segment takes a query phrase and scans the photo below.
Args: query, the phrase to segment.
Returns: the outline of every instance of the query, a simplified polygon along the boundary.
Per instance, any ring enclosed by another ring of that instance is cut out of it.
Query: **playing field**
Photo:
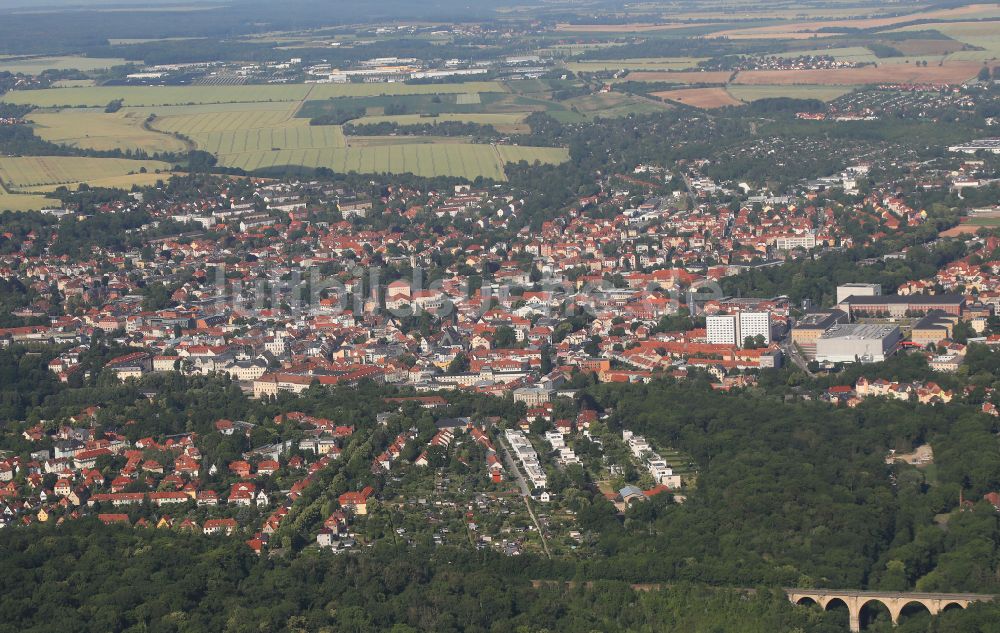
[[[26,191],[51,185],[74,185],[80,183],[117,178],[116,186],[124,186],[128,176],[135,174],[140,180],[148,180],[148,175],[139,173],[143,167],[149,172],[170,170],[170,165],[157,161],[146,161],[106,158],[72,157],[0,157],[0,181],[13,192]]]
[[[35,133],[44,140],[74,147],[98,150],[144,151],[148,154],[183,152],[188,148],[183,141],[170,135],[147,129],[143,127],[148,115],[134,110],[124,109],[114,113],[105,113],[103,108],[75,108],[63,110],[40,110],[32,112],[27,118],[34,124]]]
[[[265,102],[297,102],[309,99],[326,99],[340,97],[362,97],[384,95],[441,94],[489,92],[505,92],[503,85],[497,82],[470,82],[451,84],[414,84],[388,83],[366,84],[297,84],[275,85],[195,86],[105,86],[14,91],[8,93],[3,97],[6,102],[41,107],[102,107],[120,98],[125,106],[150,106]]]

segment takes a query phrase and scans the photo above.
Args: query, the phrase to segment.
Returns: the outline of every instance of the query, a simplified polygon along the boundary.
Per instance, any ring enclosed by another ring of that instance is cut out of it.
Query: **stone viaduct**
[[[825,610],[843,604],[847,608],[850,615],[850,630],[856,632],[861,630],[861,610],[871,603],[881,603],[888,611],[894,624],[898,623],[900,615],[908,605],[921,605],[932,615],[936,615],[947,609],[956,608],[965,608],[972,602],[994,600],[995,596],[982,594],[962,594],[867,591],[792,588],[786,588],[785,592],[792,603],[802,605],[815,603]]]

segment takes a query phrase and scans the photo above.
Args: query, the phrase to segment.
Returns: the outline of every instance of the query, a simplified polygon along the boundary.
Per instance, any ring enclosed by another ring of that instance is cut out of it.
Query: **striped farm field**
[[[298,104],[282,104],[283,107],[272,107],[265,109],[216,110],[184,114],[184,109],[174,109],[166,116],[155,115],[151,125],[155,130],[183,135],[200,149],[220,156],[264,151],[341,148],[346,146],[342,129],[338,126],[310,126],[308,120],[293,117]]]
[[[389,122],[403,126],[433,124],[452,121],[482,125],[491,125],[501,131],[518,133],[523,132],[529,132],[530,128],[523,123],[529,113],[498,113],[494,114],[464,113],[443,113],[432,116],[425,116],[418,114],[388,115],[381,115],[367,116],[351,121],[354,125],[375,124]]]
[[[673,101],[698,108],[709,109],[738,105],[742,103],[736,99],[723,87],[710,87],[672,90],[653,93],[653,95],[662,99]]]
[[[489,145],[465,143],[402,143],[388,145],[317,149],[307,149],[251,152],[236,154],[220,155],[220,164],[250,171],[261,169],[290,167],[293,172],[295,167],[326,167],[340,173],[412,173],[419,176],[432,177],[447,175],[472,180],[480,176],[497,180],[505,180],[504,164],[523,160],[550,163],[563,162],[568,159],[568,151],[559,148],[501,147],[495,148]]]
[[[340,125],[313,125],[300,111],[305,103],[328,104],[333,97],[347,103],[402,95],[413,101],[420,94],[448,94],[456,106],[473,107],[513,96],[492,94],[507,90],[500,82],[423,85],[383,84],[248,86],[85,88],[9,93],[6,97],[13,101],[30,99],[32,103],[92,103],[99,106],[38,110],[31,115],[39,134],[53,142],[98,149],[141,149],[148,152],[180,152],[195,148],[216,155],[220,165],[252,171],[296,173],[322,166],[341,173],[412,173],[422,176],[505,179],[505,164],[519,161],[556,163],[568,160],[568,151],[561,148],[493,146],[473,143],[461,137],[440,138],[395,136],[346,138]],[[0,177],[17,190],[83,182],[110,183],[120,177],[126,187],[139,177],[128,175],[142,166],[97,159],[70,159],[65,163],[44,158],[39,162],[16,162],[0,169]],[[529,108],[514,112],[492,113],[469,112],[361,118],[360,123],[395,121],[403,124],[460,121],[493,125],[503,130],[522,130]],[[104,104],[116,98],[125,99],[125,107],[113,114],[104,113]],[[147,166],[148,173],[167,166]],[[146,181],[155,180],[155,174],[144,174]]]
[[[173,173],[160,173],[146,171],[148,173],[135,173],[108,177],[92,178],[85,181],[88,186],[93,187],[130,189],[133,185],[142,186],[153,186],[159,181],[167,181]],[[51,184],[31,187],[29,192],[40,194],[54,191],[64,184]]]
[[[389,83],[367,84],[306,84],[207,86],[106,86],[15,91],[5,94],[4,100],[11,103],[44,107],[102,107],[120,98],[124,105],[133,107],[146,106],[270,102],[298,102],[307,99],[326,99],[340,97],[356,97],[388,95],[435,94],[463,94],[506,91],[502,83],[496,82],[470,82],[451,84],[413,84]]]
[[[35,133],[44,140],[73,147],[97,150],[143,151],[148,154],[182,152],[186,150],[186,144],[181,140],[169,135],[144,128],[147,115],[133,110],[123,109],[114,113],[105,113],[103,108],[74,108],[62,110],[40,110],[32,112],[27,118],[33,123]]]
[[[982,65],[976,62],[960,61],[922,67],[914,65],[893,64],[854,68],[784,70],[764,70],[744,71],[739,73],[733,83],[747,85],[791,85],[798,84],[821,85],[849,85],[895,83],[916,83],[957,84],[962,83],[976,76]]]
[[[504,163],[516,163],[522,161],[533,163],[536,161],[546,164],[555,164],[566,162],[569,158],[568,149],[560,148],[528,147],[524,146],[508,145],[498,145],[494,147]]]
[[[37,210],[59,206],[60,202],[57,200],[34,194],[19,194],[9,193],[0,183],[0,212],[7,211],[24,211]]]
[[[576,72],[596,72],[625,70],[642,71],[678,71],[691,69],[697,67],[698,62],[707,58],[681,57],[679,58],[643,58],[593,61],[567,61],[565,65],[567,69]]]
[[[73,70],[88,71],[101,70],[130,63],[126,59],[118,58],[94,58],[78,56],[51,56],[49,57],[32,57],[10,58],[0,60],[0,71],[37,75],[46,70]]]
[[[117,177],[124,177],[132,174],[145,178],[147,174],[139,174],[140,170],[145,168],[147,172],[167,171],[171,166],[164,162],[106,158],[43,156],[41,157],[0,157],[0,182],[12,192],[24,191],[49,185],[69,185]]]
[[[729,71],[682,71],[672,72],[650,71],[639,71],[630,73],[625,77],[626,81],[673,83],[680,84],[725,84],[733,74]]]
[[[786,97],[800,99],[817,99],[823,101],[831,101],[854,90],[856,86],[824,85],[745,85],[729,84],[726,89],[732,97],[743,102],[751,102],[763,99]]]

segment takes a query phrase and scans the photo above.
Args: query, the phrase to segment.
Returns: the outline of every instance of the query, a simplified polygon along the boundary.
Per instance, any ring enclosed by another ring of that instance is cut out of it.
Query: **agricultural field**
[[[830,101],[850,92],[856,88],[855,86],[828,86],[806,85],[746,85],[730,84],[726,89],[733,98],[745,102],[751,102],[763,99],[784,97],[802,99],[818,99],[822,101]]]
[[[698,108],[709,109],[739,105],[743,103],[735,98],[724,87],[712,87],[710,88],[696,88],[672,90],[653,93],[653,96]]]
[[[542,148],[486,145],[457,142],[436,143],[402,142],[393,144],[356,147],[265,151],[220,156],[220,163],[250,171],[259,169],[278,168],[294,173],[298,167],[326,167],[341,173],[412,173],[424,177],[455,176],[472,180],[480,176],[497,180],[505,180],[504,165],[508,162],[537,161],[550,163],[568,161],[568,151],[560,148]]]
[[[79,70],[84,72],[107,69],[116,66],[127,64],[128,60],[120,58],[94,58],[78,56],[53,56],[51,57],[29,57],[0,59],[0,71],[37,75],[46,70]]]
[[[442,113],[432,115],[414,114],[392,115],[379,115],[365,116],[351,121],[352,124],[359,125],[385,123],[395,123],[401,126],[433,124],[452,121],[482,125],[490,125],[503,133],[529,133],[531,128],[524,123],[527,113],[468,114],[458,113]]]
[[[849,85],[895,83],[922,83],[951,84],[962,83],[975,77],[982,65],[975,62],[949,62],[942,65],[917,66],[913,64],[885,64],[874,67],[803,70],[760,70],[739,72],[733,83],[748,85],[794,85],[798,84],[821,85]]]
[[[852,19],[800,21],[792,21],[766,26],[720,30],[709,34],[708,37],[726,37],[730,39],[800,39],[832,37],[838,34],[836,29],[870,29],[887,28],[920,20],[926,21],[941,20],[949,21],[1000,18],[1000,5],[994,3],[971,5],[954,8],[929,10],[896,16]],[[921,29],[926,29],[926,25],[922,25]]]
[[[176,175],[180,172],[166,173],[162,171],[158,173],[154,172],[136,173],[106,177],[92,178],[85,181],[88,186],[92,187],[129,189],[133,186],[152,186],[161,181],[167,181],[172,175]],[[65,184],[50,184],[31,188],[32,193],[42,194],[54,191]],[[71,183],[70,188],[74,185],[78,183]]]
[[[659,32],[690,28],[694,26],[711,26],[707,24],[696,24],[680,22],[653,24],[645,23],[619,24],[575,24],[561,23],[556,25],[555,30],[562,33],[613,34],[626,34]]]
[[[949,55],[948,60],[960,61],[980,61],[995,60],[1000,58],[1000,25],[996,22],[942,22],[903,27],[892,31],[894,33],[914,31],[934,30],[957,41],[983,50],[958,51]]]
[[[59,206],[60,201],[35,194],[21,194],[9,193],[0,183],[0,212],[5,211],[25,211],[45,209]]]
[[[455,121],[494,125],[505,133],[530,132],[523,120],[532,112],[554,110],[582,120],[599,111],[615,116],[664,106],[650,100],[622,95],[587,96],[567,106],[546,98],[554,85],[538,81],[524,84],[539,90],[531,96],[511,93],[504,84],[491,82],[427,85],[382,84],[251,86],[69,88],[10,93],[7,100],[43,104],[69,101],[78,105],[93,103],[92,107],[42,108],[28,115],[40,136],[53,142],[81,148],[180,153],[194,148],[215,154],[221,165],[253,171],[259,169],[300,171],[304,168],[326,167],[338,172],[381,173],[413,173],[424,176],[449,175],[474,179],[479,176],[503,180],[505,163],[515,161],[562,162],[569,158],[566,150],[557,148],[501,147],[470,143],[469,139],[392,136],[380,139],[346,138],[340,125],[310,125],[310,117],[341,111],[362,113],[357,123],[394,121],[403,125]],[[138,167],[112,163],[53,162],[46,159],[39,163],[16,162],[6,166],[1,177],[18,191],[83,182],[105,184],[118,177],[128,187],[138,178]],[[104,103],[117,98],[125,99],[125,107],[114,113],[105,113]],[[155,182],[155,173],[142,177]],[[384,114],[390,105],[395,114]],[[75,162],[102,159],[70,159]]]
[[[310,118],[342,112],[362,111],[365,115],[376,116],[391,114],[438,114],[449,113],[482,114],[497,112],[508,112],[517,107],[510,104],[513,95],[506,93],[473,93],[466,93],[360,97],[354,98],[344,97],[321,100],[310,100],[305,102],[295,116],[303,118]]]
[[[140,170],[144,169],[148,172],[167,171],[172,167],[164,162],[106,158],[72,157],[0,157],[0,182],[12,193],[24,192],[55,185],[73,185],[114,178],[119,179],[115,186],[124,186],[131,176],[135,175],[138,180],[148,180],[148,174],[141,174]]]
[[[44,140],[77,148],[100,150],[142,151],[150,155],[158,153],[177,153],[187,151],[187,146],[183,141],[172,136],[144,128],[148,115],[135,110],[123,109],[114,113],[105,113],[103,108],[83,109],[53,110],[36,110],[27,117],[34,125],[35,133]]]
[[[367,97],[371,96],[495,92],[505,92],[503,85],[497,82],[469,82],[454,84],[409,84],[391,83],[369,84],[304,84],[213,86],[102,86],[75,88],[58,88],[9,92],[3,97],[6,102],[47,108],[62,107],[102,107],[119,98],[128,107],[263,102],[299,102],[309,99],[327,99],[339,97]]]
[[[851,46],[847,47],[818,48],[805,50],[794,50],[786,53],[787,56],[828,56],[833,58],[838,61],[858,63],[879,63],[880,59],[869,49],[863,46]]]
[[[696,68],[699,61],[703,61],[706,58],[683,57],[685,58],[647,58],[589,61],[567,61],[564,66],[569,70],[575,72],[615,72],[621,70],[648,71],[678,71]]]
[[[729,71],[710,71],[668,72],[640,71],[630,73],[625,77],[625,81],[649,82],[659,82],[681,84],[725,84],[733,74]]]
[[[640,96],[636,96],[615,92],[608,92],[577,97],[562,102],[563,105],[570,108],[571,113],[576,114],[587,120],[591,120],[599,117],[606,118],[624,117],[633,114],[640,115],[663,111],[667,106],[659,102]]]

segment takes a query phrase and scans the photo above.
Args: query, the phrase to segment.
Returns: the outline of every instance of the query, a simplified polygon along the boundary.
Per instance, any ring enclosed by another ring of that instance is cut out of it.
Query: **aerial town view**
[[[1000,633],[1000,4],[988,2],[832,0],[650,0],[383,1],[329,0],[0,0],[0,633],[686,633]]]

